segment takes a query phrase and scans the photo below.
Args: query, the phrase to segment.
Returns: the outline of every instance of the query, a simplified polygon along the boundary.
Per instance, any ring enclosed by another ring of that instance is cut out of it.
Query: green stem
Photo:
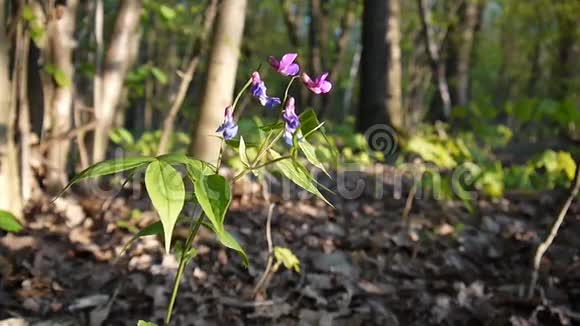
[[[271,161],[269,161],[259,165],[250,167],[243,170],[233,178],[233,184],[248,172],[252,170],[259,169],[278,162],[287,159],[291,158],[293,156],[284,156],[278,158]]]
[[[273,140],[273,141],[269,143],[266,147],[258,156],[254,161],[254,164],[259,162],[260,160],[269,150],[282,136],[284,134],[284,130],[281,130],[276,136]]]
[[[289,91],[290,88],[295,79],[299,78],[299,76],[295,76],[291,78],[291,79],[287,85],[287,86],[285,90],[284,97],[282,104],[283,108],[285,106],[287,99]]]
[[[178,267],[176,276],[174,281],[173,288],[170,299],[169,305],[166,312],[164,325],[169,326],[171,319],[173,310],[180,284],[187,261],[187,257],[186,253],[193,241],[202,224],[204,217],[201,213],[201,209],[198,208],[200,213],[194,225],[192,220],[192,226],[191,231],[187,239],[182,253],[180,259]]]
[[[251,84],[252,83],[252,79],[250,78],[243,87],[237,95],[232,105],[232,111],[235,111],[236,106],[241,96],[247,89]]]

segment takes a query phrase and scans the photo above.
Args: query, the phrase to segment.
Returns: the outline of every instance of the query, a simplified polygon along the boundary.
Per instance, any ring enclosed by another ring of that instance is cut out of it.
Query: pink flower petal
[[[284,69],[290,66],[295,60],[297,56],[297,54],[295,53],[287,53],[289,54],[285,54],[280,61],[279,66],[282,69]]]

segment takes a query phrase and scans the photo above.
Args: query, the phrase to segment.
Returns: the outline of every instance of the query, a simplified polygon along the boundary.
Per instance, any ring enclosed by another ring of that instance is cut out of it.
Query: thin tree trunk
[[[298,34],[299,28],[299,24],[298,20],[297,15],[292,12],[292,4],[290,0],[280,0],[280,3],[283,14],[285,24],[287,28],[289,40],[293,48],[298,48],[301,42]]]
[[[73,63],[74,35],[77,4],[77,0],[68,0],[66,6],[61,6],[62,16],[58,19],[53,17],[49,23],[48,47],[50,48],[48,52],[50,57],[44,62],[51,62],[63,75],[70,83],[69,85],[59,85],[53,78],[51,82],[53,89],[53,97],[48,99],[50,107],[51,118],[51,135],[66,132],[71,129],[74,86],[73,80],[74,68]],[[47,154],[48,172],[46,181],[49,188],[60,189],[67,183],[66,165],[70,148],[70,142],[67,138],[55,146],[50,147]]]
[[[0,93],[0,194],[0,209],[9,211],[20,219],[22,216],[22,201],[20,187],[20,175],[18,167],[18,152],[14,141],[16,128],[16,106],[11,100],[11,85],[9,68],[10,64],[10,43],[5,30],[5,20],[6,16],[5,12],[6,4],[6,0],[0,0],[0,88],[2,91]]]
[[[429,7],[428,0],[417,0],[418,4],[426,50],[437,81],[437,87],[439,96],[441,101],[443,118],[446,119],[450,118],[452,104],[447,80],[445,63],[440,56],[440,48],[435,37],[432,25],[431,9]]]
[[[397,130],[402,130],[403,124],[402,87],[401,51],[400,44],[400,18],[401,14],[400,7],[400,0],[388,0],[388,21],[386,39],[388,48],[387,73],[387,96],[386,103],[389,120],[391,125]]]
[[[220,151],[221,140],[216,137],[216,130],[223,120],[223,111],[225,107],[231,104],[235,85],[240,49],[243,33],[247,0],[223,0],[219,8],[214,30],[212,44],[209,59],[209,64],[206,84],[202,101],[200,115],[194,130],[192,141],[192,151],[196,158],[211,162],[217,162]]]
[[[330,78],[336,82],[338,82],[343,65],[348,48],[348,44],[350,40],[353,25],[356,19],[356,9],[357,1],[353,0],[349,0],[345,8],[345,12],[341,20],[341,32],[336,43],[336,55],[330,71]],[[318,116],[321,121],[331,108],[333,96],[324,96],[322,101],[323,106]]]
[[[181,82],[176,96],[169,112],[164,120],[162,133],[158,150],[158,155],[164,154],[168,151],[170,137],[174,126],[175,120],[185,98],[196,69],[201,57],[205,51],[207,35],[209,34],[216,14],[217,0],[211,0],[207,6],[204,16],[203,30],[195,42],[193,54],[188,65],[187,71],[183,74]]]
[[[155,77],[149,76],[145,82],[145,101],[144,105],[143,128],[146,132],[153,128],[154,101],[155,81]],[[157,33],[155,27],[155,22],[152,21],[146,36],[147,48],[147,59],[149,64],[152,64],[155,59],[156,51],[157,37]]]
[[[137,29],[139,24],[142,4],[140,0],[125,0],[121,2],[110,44],[101,74],[102,86],[100,91],[100,106],[95,111],[97,123],[97,127],[95,131],[93,149],[93,162],[98,162],[105,159],[109,136],[109,132],[113,123],[116,110],[122,95],[123,86],[123,82],[130,67],[136,51],[132,47],[136,45],[135,41],[138,37],[138,33]]]
[[[473,51],[475,35],[478,24],[481,8],[480,0],[468,0],[465,5],[464,15],[464,19],[461,30],[458,53],[457,68],[457,104],[464,107],[469,102],[470,80],[470,75],[471,59]]]
[[[31,153],[31,146],[32,142],[31,135],[31,128],[28,95],[28,59],[30,44],[30,39],[29,34],[22,22],[18,22],[16,30],[16,42],[15,61],[16,61],[13,80],[16,91],[13,90],[13,103],[18,103],[18,125],[20,140],[20,162],[21,183],[20,187],[23,203],[27,202],[31,198],[35,183],[31,167],[32,158]]]

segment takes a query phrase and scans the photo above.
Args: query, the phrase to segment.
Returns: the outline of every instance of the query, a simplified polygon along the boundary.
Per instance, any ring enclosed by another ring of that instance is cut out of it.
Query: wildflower
[[[296,132],[300,125],[299,117],[296,115],[295,108],[295,101],[293,97],[289,97],[287,102],[283,116],[283,120],[285,121],[285,129],[284,138],[286,143],[291,146],[293,142],[293,136],[295,132]]]
[[[326,81],[326,78],[329,74],[326,72],[312,80],[306,73],[302,73],[302,80],[306,86],[311,91],[316,94],[324,94],[330,92],[332,85],[329,81]]]
[[[262,81],[259,73],[255,71],[252,75],[252,84],[251,89],[252,95],[260,101],[261,105],[270,108],[272,108],[277,105],[281,104],[280,98],[267,96],[266,91],[267,89],[265,85],[264,81]]]
[[[279,62],[274,56],[269,57],[269,62],[272,67],[279,73],[285,76],[294,76],[298,74],[300,69],[298,64],[294,62],[297,56],[297,53],[289,53],[284,55]]]
[[[231,106],[227,106],[225,109],[224,116],[224,122],[220,125],[216,131],[217,132],[222,132],[223,136],[224,139],[227,140],[231,139],[235,137],[238,131],[238,126],[235,122],[233,118],[233,110]]]

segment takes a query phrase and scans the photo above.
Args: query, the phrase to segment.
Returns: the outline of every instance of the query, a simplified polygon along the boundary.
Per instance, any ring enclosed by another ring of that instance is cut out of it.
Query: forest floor
[[[249,254],[251,266],[246,270],[234,252],[221,248],[210,233],[203,229],[196,241],[198,255],[186,270],[174,317],[175,325],[549,325],[580,325],[580,206],[577,202],[571,208],[563,228],[543,260],[538,290],[532,300],[524,296],[531,272],[531,256],[559,209],[562,192],[538,193],[509,193],[499,200],[478,199],[476,203],[477,213],[469,214],[459,203],[439,201],[431,198],[413,200],[407,223],[402,218],[409,190],[404,188],[398,196],[386,190],[378,199],[371,188],[353,200],[331,195],[335,209],[313,199],[283,199],[273,191],[270,200],[276,204],[272,218],[272,238],[274,246],[289,247],[301,261],[301,273],[281,269],[273,275],[266,293],[253,297],[252,292],[265,267],[268,255],[265,225],[268,207],[257,184],[250,184],[242,195],[238,188],[226,224]],[[126,193],[110,202],[71,193],[51,204],[46,197],[28,209],[26,231],[0,237],[0,320],[21,317],[40,325],[135,325],[138,319],[161,322],[168,300],[177,264],[174,255],[165,255],[161,243],[153,237],[142,238],[121,258],[118,253],[134,232],[157,219],[145,199]],[[376,177],[360,174],[349,176],[349,182]],[[183,240],[187,228],[178,226],[175,237]]]

